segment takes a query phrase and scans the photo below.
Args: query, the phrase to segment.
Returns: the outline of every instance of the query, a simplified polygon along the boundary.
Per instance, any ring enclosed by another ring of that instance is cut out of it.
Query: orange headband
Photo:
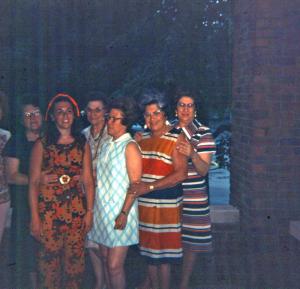
[[[61,93],[59,93],[53,97],[50,101],[47,107],[46,116],[45,114],[45,118],[46,122],[48,119],[48,115],[51,108],[56,99],[58,99],[60,97],[64,97],[66,98],[75,106],[76,110],[76,116],[79,117],[80,117],[80,111],[77,103],[74,98],[67,94]]]

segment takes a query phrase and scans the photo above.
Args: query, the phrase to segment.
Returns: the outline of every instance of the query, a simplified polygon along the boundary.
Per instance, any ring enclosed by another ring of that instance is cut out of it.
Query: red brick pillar
[[[300,6],[298,1],[268,0],[234,0],[234,28],[233,75],[233,133],[232,156],[231,189],[231,203],[240,207],[242,225],[252,229],[273,230],[278,228],[285,230],[290,219],[300,219],[300,78]]]

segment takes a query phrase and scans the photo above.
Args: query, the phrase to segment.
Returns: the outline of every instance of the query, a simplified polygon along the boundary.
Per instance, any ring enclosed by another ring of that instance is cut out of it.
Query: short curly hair
[[[123,118],[121,123],[125,126],[127,127],[127,131],[130,131],[132,125],[136,123],[138,119],[139,115],[139,110],[136,102],[133,97],[122,96],[124,97],[119,97],[113,100],[109,105],[109,112],[113,109],[117,109],[123,112],[124,118]]]
[[[169,102],[168,101],[164,93],[161,92],[155,89],[148,89],[143,93],[142,98],[143,100],[141,104],[141,108],[143,112],[144,113],[147,106],[154,104],[158,106],[164,113],[167,118],[170,116]]]
[[[195,109],[196,111],[199,105],[199,101],[197,97],[195,92],[185,88],[181,88],[176,91],[174,101],[175,99],[174,103],[175,109],[180,99],[185,96],[190,98],[194,101],[195,107]]]
[[[97,92],[92,92],[87,95],[85,99],[85,106],[87,106],[89,102],[94,101],[98,101],[102,102],[104,108],[106,109],[107,105],[108,105],[108,101],[107,97],[104,93],[100,91],[95,91]]]

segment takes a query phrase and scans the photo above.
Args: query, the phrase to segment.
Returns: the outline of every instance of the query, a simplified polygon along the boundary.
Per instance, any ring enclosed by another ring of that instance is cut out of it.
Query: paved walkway
[[[293,237],[287,236],[278,237],[272,234],[264,235],[252,232],[252,234],[241,232],[238,225],[234,226],[229,226],[219,225],[214,227],[214,243],[215,249],[213,254],[204,256],[200,256],[194,271],[191,282],[191,289],[300,289],[300,244]],[[136,249],[131,247],[126,262],[126,268],[128,289],[134,289],[141,280],[144,273],[145,266]],[[15,265],[9,263],[9,255],[8,250],[4,250],[9,246],[8,232],[6,232],[0,252],[0,288],[12,289],[12,280]],[[83,289],[93,288],[93,275],[91,266],[87,257],[87,267]],[[180,268],[178,267],[173,270],[173,280],[172,289],[178,284],[178,279]],[[29,288],[24,280],[24,286],[16,289]],[[24,252],[24,258],[26,258],[26,252]]]

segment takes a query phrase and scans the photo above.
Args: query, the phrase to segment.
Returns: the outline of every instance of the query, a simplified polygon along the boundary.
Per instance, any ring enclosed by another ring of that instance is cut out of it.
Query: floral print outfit
[[[43,235],[40,240],[42,244],[39,256],[39,266],[41,275],[41,279],[43,288],[80,288],[82,277],[84,270],[84,244],[85,236],[84,232],[83,221],[86,211],[86,206],[85,197],[80,179],[83,163],[83,145],[75,141],[67,145],[59,144],[45,145],[45,141],[42,138],[43,148],[43,158],[42,171],[51,171],[50,174],[55,174],[59,177],[65,175],[70,176],[70,182],[63,184],[65,180],[41,186],[38,205],[42,228]]]

